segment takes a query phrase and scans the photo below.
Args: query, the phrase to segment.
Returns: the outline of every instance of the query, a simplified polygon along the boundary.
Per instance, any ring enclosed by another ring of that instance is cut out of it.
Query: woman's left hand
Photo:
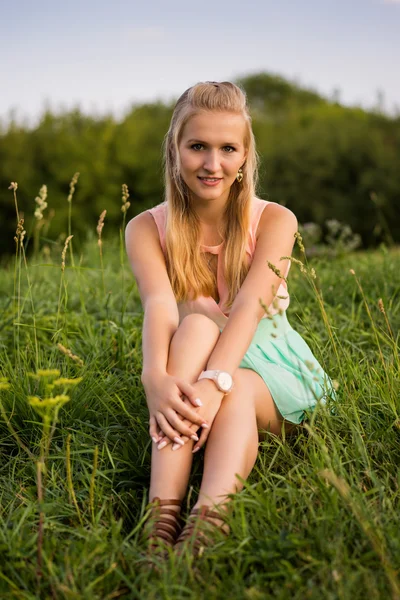
[[[219,391],[214,382],[208,379],[203,379],[191,385],[198,391],[198,395],[202,401],[202,406],[195,410],[209,423],[209,428],[201,427],[200,437],[194,446],[192,453],[196,452],[205,444],[211,429],[214,419],[220,408],[222,400],[224,396],[223,392]],[[183,422],[191,428],[195,435],[199,427],[196,423],[195,425],[185,418]],[[161,442],[166,442],[164,448],[166,448],[172,443],[170,438],[164,436],[161,440],[159,436],[158,446]],[[193,408],[193,406],[185,396],[182,396],[182,401]],[[191,439],[181,434],[180,439],[185,443]],[[173,443],[173,450],[179,450],[179,444]],[[162,435],[161,431],[158,436]]]

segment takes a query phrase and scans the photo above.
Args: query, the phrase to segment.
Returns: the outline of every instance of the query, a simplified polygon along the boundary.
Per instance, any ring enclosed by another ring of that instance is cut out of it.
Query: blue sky
[[[78,105],[87,113],[100,114],[111,110],[118,118],[136,101],[174,98],[195,82],[202,80],[224,80],[262,70],[280,74],[329,96],[338,88],[342,103],[376,106],[378,89],[384,93],[386,110],[400,109],[400,0],[247,0],[147,0],[136,1],[70,0],[66,2],[42,0],[0,0],[0,17],[2,24],[0,40],[0,120],[6,121],[13,107],[19,120],[25,117],[33,124],[47,105],[56,112]]]

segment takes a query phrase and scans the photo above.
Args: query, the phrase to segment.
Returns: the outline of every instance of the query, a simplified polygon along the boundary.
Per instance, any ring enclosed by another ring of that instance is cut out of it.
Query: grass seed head
[[[301,236],[300,232],[297,231],[294,235],[296,241],[301,251],[301,252],[305,253],[305,248],[303,242],[302,236]]]
[[[381,313],[385,314],[385,310],[382,298],[379,298],[378,303],[378,307]]]
[[[67,348],[60,343],[58,343],[57,346],[58,348],[62,353],[81,366],[85,365],[84,364],[83,360],[79,357],[78,356],[73,354],[71,350]]]
[[[70,192],[67,200],[70,204],[72,202],[72,198],[74,194],[75,190],[75,187],[78,181],[80,173],[78,172],[76,172],[72,178],[71,182],[70,183]]]
[[[103,211],[100,215],[96,229],[98,236],[98,245],[101,246],[102,244],[102,240],[101,238],[102,232],[104,225],[104,221],[107,211],[108,210],[103,210]]]
[[[16,191],[18,188],[18,183],[16,182],[11,182],[9,187],[7,188],[10,190],[12,190]]]
[[[129,196],[129,192],[128,187],[126,184],[122,184],[122,201],[121,212],[126,213],[130,206],[130,202],[128,200]]]
[[[18,223],[16,231],[16,236],[14,236],[14,241],[22,247],[24,238],[26,234],[26,232],[23,226],[24,224],[24,220],[25,219],[21,218]]]
[[[61,267],[62,272],[64,272],[65,268],[65,262],[66,254],[70,240],[72,239],[73,235],[71,235],[67,237],[65,243],[61,256],[62,260]]]
[[[268,267],[279,277],[286,280],[278,268],[269,261],[267,261]]]
[[[47,187],[46,185],[42,185],[41,189],[40,187],[39,195],[35,198],[35,202],[37,203],[37,207],[34,213],[35,218],[39,221],[43,219],[43,212],[47,207],[48,205],[46,201],[47,197]]]

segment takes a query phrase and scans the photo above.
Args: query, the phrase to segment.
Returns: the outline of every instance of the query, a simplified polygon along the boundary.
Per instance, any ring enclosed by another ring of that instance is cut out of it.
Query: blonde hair
[[[215,294],[216,284],[214,274],[208,269],[205,257],[200,248],[200,222],[190,201],[191,193],[180,174],[179,153],[178,149],[184,126],[192,116],[205,111],[232,112],[244,116],[246,128],[244,143],[247,154],[246,162],[243,166],[243,179],[241,183],[236,181],[232,184],[224,215],[225,231],[221,232],[225,241],[224,274],[229,292],[227,304],[230,308],[249,270],[246,254],[246,245],[251,216],[251,206],[256,187],[258,160],[245,93],[235,84],[228,82],[204,82],[187,89],[177,101],[172,117],[169,129],[165,137],[164,146],[165,198],[167,205],[166,240],[167,270],[177,302],[196,299],[199,295],[210,296]]]

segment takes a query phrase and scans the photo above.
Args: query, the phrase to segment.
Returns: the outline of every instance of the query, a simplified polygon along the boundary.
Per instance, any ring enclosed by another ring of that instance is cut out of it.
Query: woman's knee
[[[255,393],[247,376],[245,369],[240,368],[236,370],[234,377],[234,386],[231,392],[224,396],[221,404],[226,407],[226,410],[233,410],[237,414],[249,413],[256,418],[256,412]]]
[[[209,337],[215,344],[218,339],[220,334],[220,330],[217,324],[208,317],[199,313],[191,313],[183,318],[175,334],[179,332],[185,335],[194,335],[204,337]]]

